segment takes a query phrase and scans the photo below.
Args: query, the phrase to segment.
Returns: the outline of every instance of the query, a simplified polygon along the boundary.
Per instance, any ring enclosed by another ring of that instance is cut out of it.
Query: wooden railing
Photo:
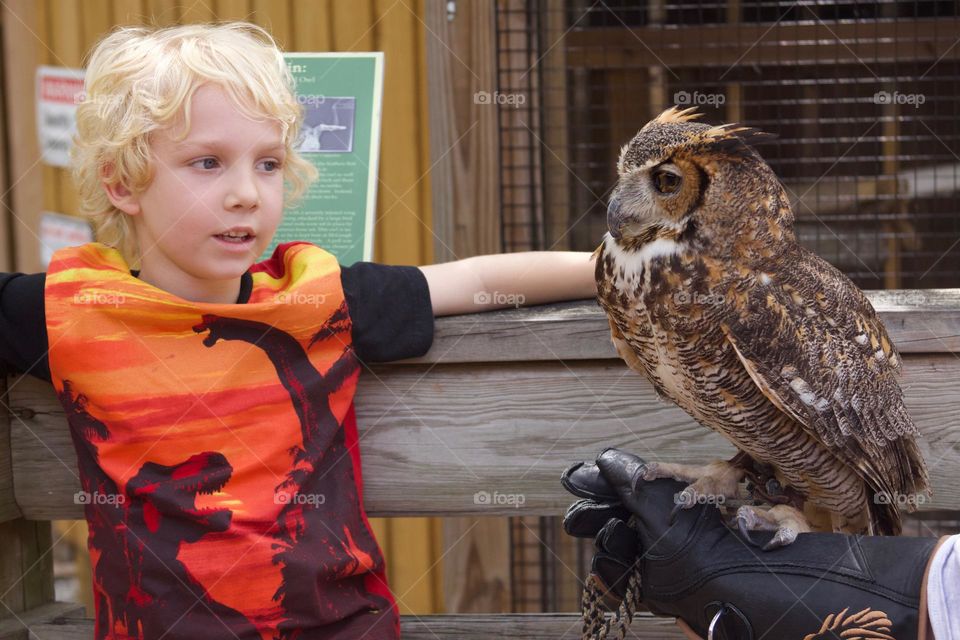
[[[610,344],[607,321],[595,303],[588,301],[437,319],[434,346],[425,357],[371,368],[362,373],[356,400],[364,468],[366,507],[372,516],[425,515],[558,515],[571,500],[558,483],[560,472],[573,461],[592,458],[603,446],[621,446],[653,460],[701,462],[733,453],[731,445],[695,423],[677,407],[658,401],[648,383],[623,365]],[[82,510],[72,496],[80,489],[74,453],[64,415],[50,385],[30,377],[10,377],[5,402],[8,410],[0,421],[0,585],[0,638],[27,637],[27,627],[39,638],[92,638],[92,625],[77,605],[53,602],[49,520],[82,518]],[[903,387],[907,404],[924,437],[921,445],[930,466],[935,495],[922,509],[960,512],[960,377],[960,290],[869,292],[904,362]],[[575,614],[499,615],[405,616],[404,638],[578,637],[579,627]],[[633,624],[637,638],[681,638],[670,621],[645,616]],[[522,501],[499,502],[476,498],[479,493],[522,496]]]

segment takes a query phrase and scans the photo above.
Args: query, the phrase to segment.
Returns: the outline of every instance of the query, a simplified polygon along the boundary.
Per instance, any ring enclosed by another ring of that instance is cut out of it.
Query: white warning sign
[[[52,212],[44,211],[41,218],[39,238],[41,249],[42,268],[46,269],[54,252],[58,249],[71,246],[79,246],[93,241],[94,237],[92,229],[84,219]]]
[[[60,167],[68,167],[70,163],[69,154],[72,138],[76,130],[76,109],[83,97],[83,70],[58,67],[40,66],[37,70],[36,82],[37,92],[37,120],[39,143],[43,160],[48,165]]]

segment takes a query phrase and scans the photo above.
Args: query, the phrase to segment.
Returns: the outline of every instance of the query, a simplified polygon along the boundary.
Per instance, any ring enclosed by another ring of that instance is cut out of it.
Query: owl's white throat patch
[[[672,239],[658,238],[634,250],[623,249],[608,232],[604,237],[605,251],[611,258],[616,268],[622,268],[627,274],[640,272],[641,268],[647,268],[653,260],[679,254],[684,248],[684,243],[678,242]]]

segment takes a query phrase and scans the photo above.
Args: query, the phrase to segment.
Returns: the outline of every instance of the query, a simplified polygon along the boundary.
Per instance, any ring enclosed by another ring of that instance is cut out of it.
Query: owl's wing
[[[659,385],[655,379],[650,376],[649,372],[642,362],[634,349],[626,339],[618,327],[613,318],[608,315],[608,320],[611,332],[611,340],[618,354],[629,368],[635,372],[640,374],[650,382],[658,396],[661,400],[668,401],[669,399],[665,392]]]
[[[636,372],[647,377],[647,373],[640,360],[632,347],[628,344],[623,335],[612,318],[608,316],[608,320],[611,332],[611,340],[618,354],[631,369]]]
[[[755,384],[773,404],[789,415],[846,462],[855,467],[875,490],[903,493],[928,490],[926,470],[911,438],[919,434],[905,407],[896,374],[900,366],[900,359],[876,313],[863,293],[840,272],[811,252],[801,249],[764,266],[755,283],[721,299],[719,320],[726,336]]]

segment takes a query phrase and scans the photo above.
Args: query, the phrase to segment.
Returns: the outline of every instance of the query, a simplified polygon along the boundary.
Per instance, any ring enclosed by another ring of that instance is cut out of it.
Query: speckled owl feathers
[[[671,109],[649,122],[621,152],[618,164],[619,179],[608,213],[609,232],[597,252],[598,300],[609,316],[614,344],[629,365],[704,425],[719,432],[755,461],[773,466],[779,480],[832,514],[836,530],[897,533],[902,525],[897,498],[929,493],[928,474],[916,440],[918,433],[904,405],[898,380],[900,357],[867,298],[849,279],[815,254],[797,245],[789,201],[779,180],[751,146],[763,134],[742,126],[699,124],[694,110]]]

